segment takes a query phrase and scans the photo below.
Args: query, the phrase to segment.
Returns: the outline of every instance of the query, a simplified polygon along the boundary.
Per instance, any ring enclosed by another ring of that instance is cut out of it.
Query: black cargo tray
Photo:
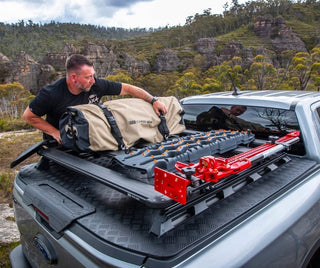
[[[47,148],[45,149],[41,149],[38,153],[48,159],[72,171],[74,171],[80,174],[97,181],[139,201],[151,207],[165,207],[173,201],[155,190],[153,185],[147,184],[143,182],[128,178],[127,176],[118,172],[76,156],[54,148]]]

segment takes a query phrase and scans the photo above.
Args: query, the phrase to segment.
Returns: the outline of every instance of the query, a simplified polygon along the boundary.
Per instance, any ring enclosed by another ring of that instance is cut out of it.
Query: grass
[[[20,132],[0,133],[0,199],[0,203],[8,203],[12,204],[12,190],[14,178],[19,169],[24,165],[30,163],[38,161],[39,157],[38,155],[34,155],[17,166],[13,169],[10,169],[10,163],[21,153],[26,149],[32,145],[42,140],[42,134],[38,131],[34,131],[30,132]],[[10,251],[21,243],[19,242],[14,242],[10,243],[0,244],[0,267],[2,268],[11,267],[9,259],[9,255]],[[11,217],[6,219],[15,221]]]
[[[21,153],[29,147],[34,144],[42,140],[42,134],[38,131],[33,131],[31,132],[12,132],[8,134],[0,133],[0,196],[0,202],[7,202],[7,198],[11,195],[13,182],[15,176],[18,171],[21,167],[23,165],[37,161],[38,161],[39,157],[38,155],[34,155],[17,166],[13,169],[10,169],[10,163]]]
[[[1,171],[0,176],[0,194],[2,191],[2,194],[3,198],[9,197],[7,196],[10,195],[12,187],[12,182],[15,174],[12,172],[8,171],[4,170],[6,171]],[[3,201],[2,199],[1,201]]]
[[[1,117],[0,115],[0,131],[16,131],[20,129],[29,129],[32,127],[22,119],[20,118],[9,118]]]
[[[11,267],[9,258],[9,254],[14,248],[20,244],[20,242],[12,242],[14,243],[4,244],[0,244],[0,267],[3,268],[9,268]]]
[[[242,27],[238,28],[238,29],[226,34],[218,36],[216,38],[220,43],[225,44],[226,44],[232,41],[236,41],[241,42],[244,46],[249,47],[256,49],[260,47],[264,47],[265,49],[269,50],[273,47],[272,46],[271,42],[267,42],[267,41],[259,37],[251,28],[253,28],[253,25],[248,25],[244,26],[244,24]]]

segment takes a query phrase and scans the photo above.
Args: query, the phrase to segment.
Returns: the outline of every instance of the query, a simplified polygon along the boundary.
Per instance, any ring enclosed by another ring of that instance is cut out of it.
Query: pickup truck
[[[36,152],[43,157],[39,162],[22,167],[15,179],[13,193],[15,217],[21,236],[21,244],[10,253],[11,267],[236,267],[320,267],[320,92],[279,91],[241,91],[237,90],[184,98],[180,102],[184,111],[183,118],[186,130],[158,144],[145,144],[141,142],[129,152],[76,153],[49,143],[40,143],[29,149],[19,161]],[[209,168],[213,162],[217,165]]]

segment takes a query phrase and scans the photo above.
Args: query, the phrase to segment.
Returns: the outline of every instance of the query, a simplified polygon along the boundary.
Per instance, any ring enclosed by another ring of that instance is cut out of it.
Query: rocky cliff
[[[6,56],[1,53],[0,54],[0,83],[6,83],[8,82],[8,78],[10,74],[10,69],[9,64],[10,66],[10,61]]]
[[[259,17],[254,24],[254,31],[262,38],[268,41],[271,41],[272,44],[276,53],[280,54],[282,51],[287,50],[299,51],[308,52],[304,43],[292,30],[286,23],[282,17],[273,18],[268,16],[263,17]]]
[[[177,70],[181,71],[195,64],[194,55],[200,55],[203,59],[201,68],[205,69],[231,59],[236,56],[241,57],[243,68],[248,68],[252,62],[255,55],[264,54],[268,61],[272,62],[276,67],[279,64],[276,57],[269,58],[264,48],[253,49],[245,46],[240,42],[230,42],[217,49],[218,45],[218,41],[214,38],[202,38],[197,41],[194,48],[172,49],[164,49],[157,55],[154,56],[155,60],[152,64],[146,60],[140,60],[124,51],[117,51],[120,50],[112,45],[107,46],[99,43],[87,43],[80,49],[76,48],[71,44],[66,44],[65,48],[59,52],[51,52],[47,54],[41,62],[36,62],[28,55],[23,52],[15,58],[10,60],[4,55],[0,54],[0,82],[5,83],[17,81],[21,83],[25,88],[36,94],[41,87],[65,75],[65,62],[68,56],[75,53],[80,53],[89,57],[94,63],[96,73],[97,77],[106,77],[107,75],[114,74],[117,69],[121,69],[126,70],[132,77],[152,72],[158,73],[175,71]],[[254,25],[254,31],[259,37],[272,44],[275,54],[279,55],[283,50],[303,51],[307,51],[303,42],[292,30],[285,22],[283,18],[272,18],[265,16],[257,19]]]

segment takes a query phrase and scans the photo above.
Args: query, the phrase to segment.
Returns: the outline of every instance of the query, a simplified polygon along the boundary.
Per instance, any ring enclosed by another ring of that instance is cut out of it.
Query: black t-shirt
[[[99,79],[95,78],[95,83],[88,92],[82,92],[78,95],[74,95],[69,91],[67,87],[66,78],[62,78],[51,84],[42,88],[36,97],[30,102],[29,107],[31,111],[35,114],[39,116],[47,115],[46,120],[48,122],[59,130],[59,120],[62,115],[66,110],[67,106],[73,106],[82,104],[95,103],[100,102],[102,96],[107,95],[119,95],[121,91],[121,83],[109,81],[104,79]]]

